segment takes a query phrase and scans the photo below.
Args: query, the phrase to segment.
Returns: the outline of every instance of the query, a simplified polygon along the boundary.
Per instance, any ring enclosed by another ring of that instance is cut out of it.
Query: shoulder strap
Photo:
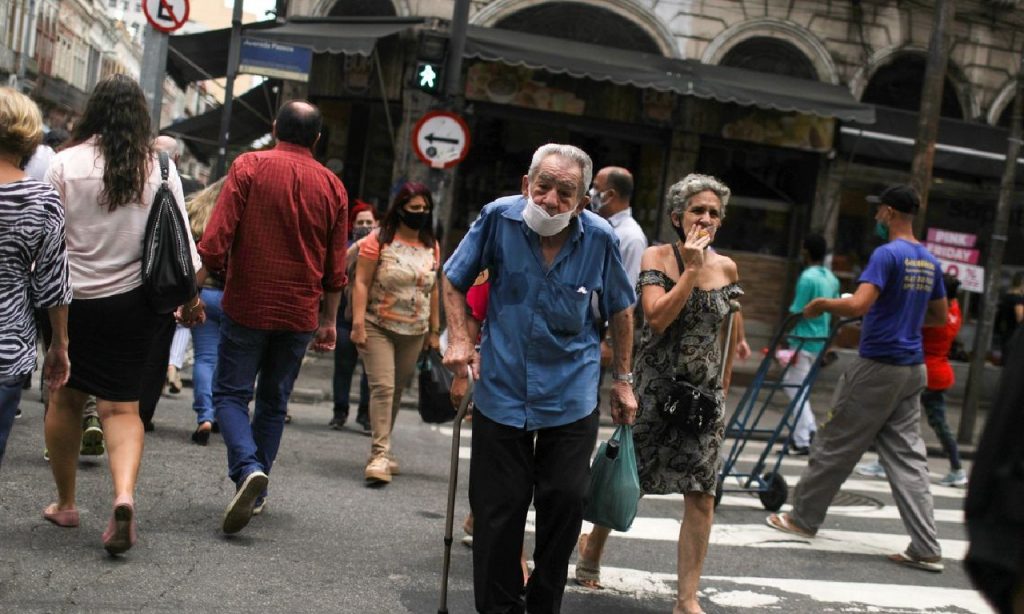
[[[673,242],[671,245],[681,276],[685,269],[685,265],[680,253],[676,242]]]
[[[169,158],[167,153],[161,150],[158,154],[159,161],[161,174],[161,179],[164,184],[167,182],[169,174]]]

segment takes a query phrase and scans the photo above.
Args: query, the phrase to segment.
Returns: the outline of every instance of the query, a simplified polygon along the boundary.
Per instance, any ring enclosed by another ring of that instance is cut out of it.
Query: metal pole
[[[140,83],[149,106],[151,122],[151,131],[154,135],[159,132],[161,118],[163,87],[166,71],[166,64],[169,41],[168,34],[157,30],[147,23],[144,32],[144,53],[140,73]]]
[[[461,106],[462,94],[462,63],[465,46],[470,4],[470,0],[456,0],[453,10],[447,63],[445,73],[445,91],[449,99],[453,99],[457,109]]]
[[[920,196],[920,209],[915,220],[915,231],[920,232],[925,222],[929,190],[931,184],[932,172],[945,77],[952,37],[950,29],[955,17],[955,0],[938,0],[935,10],[933,29],[929,47],[922,91],[917,133],[911,169],[911,181]]]
[[[16,72],[16,80],[15,84],[18,91],[23,91],[28,59],[31,55],[30,45],[32,29],[36,11],[36,0],[27,0],[25,4],[25,12],[22,18],[23,23],[21,45],[22,49],[19,55]]]
[[[958,432],[958,442],[973,443],[978,403],[984,380],[984,368],[994,324],[999,299],[1000,283],[1000,274],[1007,238],[1017,163],[1022,143],[1022,115],[1024,111],[1024,51],[1022,51],[1017,80],[1017,90],[1012,109],[1010,135],[1007,150],[1006,162],[1002,179],[989,251],[986,264],[986,275],[982,306],[982,313],[975,336],[966,392]]]
[[[243,0],[235,0],[233,9],[231,38],[222,111],[217,162],[212,181],[224,176],[226,169],[227,153],[231,120],[234,83],[237,72],[239,61],[241,37],[241,24]]]

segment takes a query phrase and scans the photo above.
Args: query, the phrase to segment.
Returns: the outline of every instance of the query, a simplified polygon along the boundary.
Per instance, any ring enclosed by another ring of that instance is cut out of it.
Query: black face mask
[[[414,230],[421,230],[429,225],[431,217],[431,211],[415,212],[406,211],[404,208],[399,210],[399,219],[408,227]]]
[[[353,228],[352,233],[354,239],[357,240],[363,238],[367,236],[372,232],[373,228],[366,226],[361,227],[357,227]]]

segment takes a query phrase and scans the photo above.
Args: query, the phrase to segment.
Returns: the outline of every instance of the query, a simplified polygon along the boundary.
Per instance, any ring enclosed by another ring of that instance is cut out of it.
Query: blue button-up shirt
[[[490,269],[490,294],[481,343],[481,378],[474,391],[475,407],[490,419],[505,425],[533,430],[564,425],[584,418],[596,409],[600,359],[600,341],[591,304],[593,295],[602,314],[596,317],[606,318],[633,305],[636,296],[623,267],[615,233],[607,222],[587,210],[570,222],[570,234],[549,269],[545,264],[538,235],[527,227],[522,216],[527,201],[523,196],[504,197],[486,206],[444,268],[445,275],[458,290],[466,292],[481,270]]]

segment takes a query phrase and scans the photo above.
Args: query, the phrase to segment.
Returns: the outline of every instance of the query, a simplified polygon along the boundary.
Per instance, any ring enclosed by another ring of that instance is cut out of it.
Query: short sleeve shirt
[[[445,274],[455,287],[466,293],[481,270],[490,268],[490,294],[481,340],[481,378],[474,392],[475,407],[490,419],[508,426],[530,430],[560,426],[585,418],[596,409],[600,357],[599,338],[591,303],[594,299],[600,311],[597,317],[607,318],[631,306],[637,298],[621,261],[617,240],[608,222],[587,210],[570,222],[570,234],[549,268],[544,261],[538,235],[526,226],[522,215],[527,199],[513,195],[488,204],[444,267]]]
[[[839,281],[833,273],[822,265],[807,267],[801,274],[798,280],[793,301],[789,309],[790,313],[800,313],[809,302],[816,298],[826,298],[831,299],[839,297]],[[793,329],[792,334],[797,337],[810,338],[827,338],[830,331],[831,316],[827,313],[815,318],[807,319],[801,319]],[[813,354],[819,354],[824,347],[824,341],[801,341],[791,337],[790,342],[791,347],[799,346],[801,350]]]
[[[421,242],[407,243],[397,238],[381,247],[379,241],[379,231],[375,231],[359,243],[359,257],[376,261],[375,274],[369,290],[365,320],[398,334],[409,335],[422,335],[428,331],[431,302],[431,294],[435,287],[439,262],[439,248],[436,243],[431,247],[424,246]]]
[[[921,332],[929,301],[946,298],[940,265],[922,244],[896,239],[876,249],[859,279],[859,283],[871,283],[879,289],[880,295],[863,319],[859,353],[861,357],[895,365],[915,365],[924,363]]]

